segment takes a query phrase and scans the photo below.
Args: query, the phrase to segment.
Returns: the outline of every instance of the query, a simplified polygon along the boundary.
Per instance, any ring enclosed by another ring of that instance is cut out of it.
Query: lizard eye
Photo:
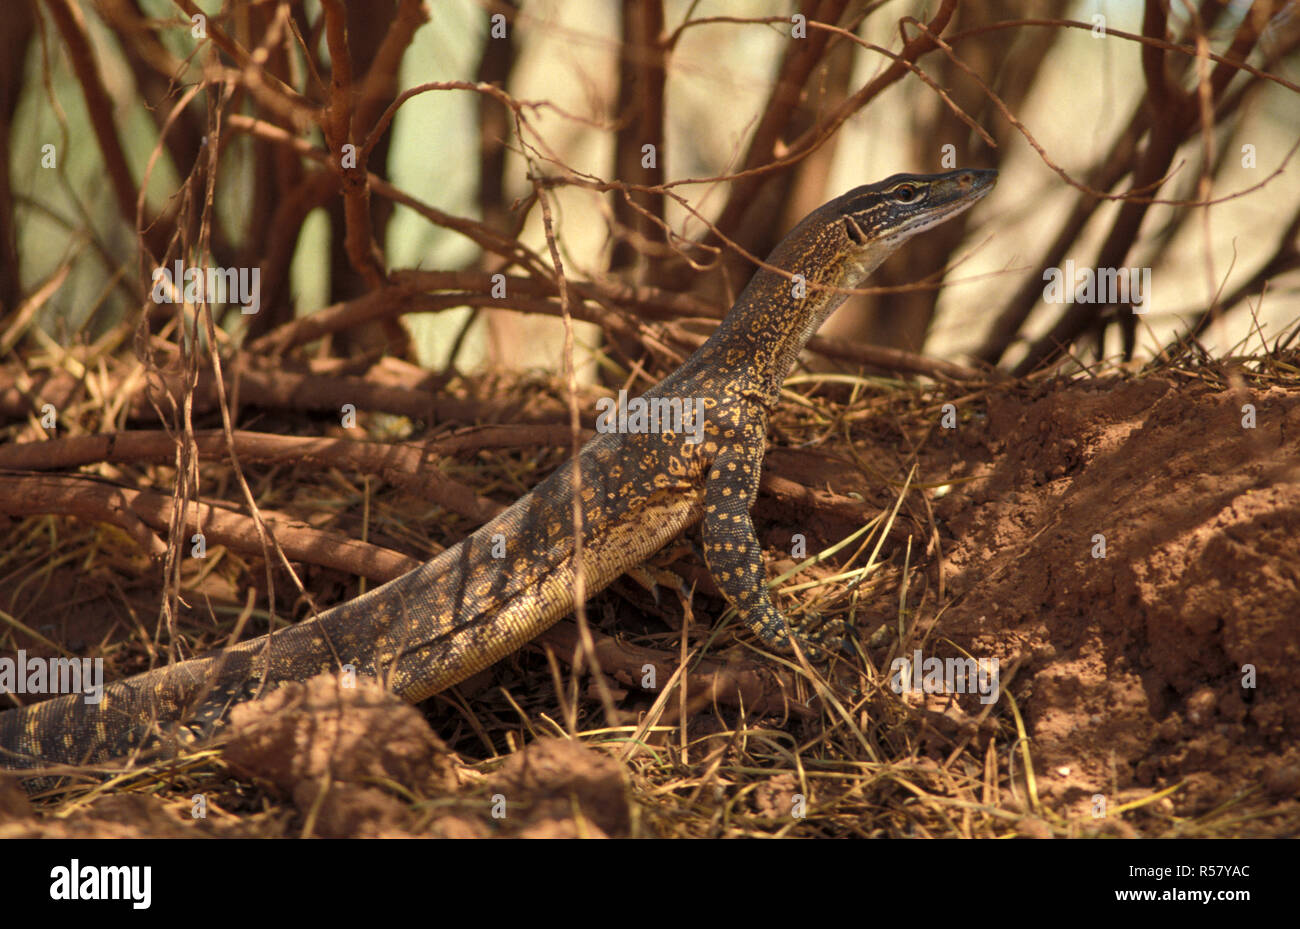
[[[920,188],[914,185],[906,184],[894,189],[891,193],[892,197],[898,202],[904,204],[910,204],[915,202],[920,199],[922,192]]]

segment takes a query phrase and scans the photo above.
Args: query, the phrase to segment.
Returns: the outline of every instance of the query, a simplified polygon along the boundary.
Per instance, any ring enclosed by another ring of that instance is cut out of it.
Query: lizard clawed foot
[[[846,623],[842,620],[836,619],[821,621],[821,614],[809,613],[812,629],[794,630],[782,615],[779,626],[774,623],[750,626],[754,632],[769,646],[785,654],[793,654],[792,640],[798,644],[800,650],[809,660],[820,664],[827,662],[834,656],[853,657],[855,653]]]

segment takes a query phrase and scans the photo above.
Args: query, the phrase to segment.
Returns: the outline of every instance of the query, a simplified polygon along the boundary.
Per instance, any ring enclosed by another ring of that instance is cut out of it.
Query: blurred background
[[[643,387],[698,345],[771,247],[802,215],[835,195],[894,173],[995,166],[1002,172],[995,193],[973,211],[914,240],[879,271],[873,285],[924,287],[854,297],[821,332],[832,343],[806,359],[813,369],[858,369],[873,358],[845,348],[866,343],[1012,371],[1148,360],[1163,352],[1258,353],[1293,334],[1300,311],[1300,163],[1300,4],[1278,0],[1081,0],[719,2],[674,0],[247,2],[17,0],[0,21],[0,142],[7,171],[0,183],[0,352],[74,351],[83,365],[193,328],[197,307],[151,301],[152,269],[174,263],[260,270],[260,311],[212,305],[223,349],[303,346],[314,357],[403,357],[435,370],[562,369],[564,329],[538,192],[547,198],[566,278],[585,287],[569,294],[577,317],[575,361],[583,378]],[[1044,271],[1070,260],[1078,267],[1151,268],[1150,311],[1139,318],[1122,305],[1044,302]],[[274,341],[288,324],[330,307],[347,323]],[[505,295],[490,292],[493,274],[506,275]],[[342,146],[363,148],[359,162],[348,164]]]

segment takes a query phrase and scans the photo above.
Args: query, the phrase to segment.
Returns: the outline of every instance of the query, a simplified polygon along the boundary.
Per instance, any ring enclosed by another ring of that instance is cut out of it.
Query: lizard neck
[[[776,407],[784,381],[804,347],[822,324],[849,296],[845,290],[859,286],[895,248],[881,241],[876,247],[852,254],[843,249],[829,218],[820,209],[808,217],[785,237],[765,263],[783,270],[783,274],[760,266],[713,334],[678,371],[678,389],[688,391],[696,376],[707,372],[716,380],[720,375],[730,392],[755,398],[770,409]]]

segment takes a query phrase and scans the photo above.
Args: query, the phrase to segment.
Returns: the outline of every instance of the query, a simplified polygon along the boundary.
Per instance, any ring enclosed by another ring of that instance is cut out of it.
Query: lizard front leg
[[[715,583],[746,624],[769,645],[785,650],[790,648],[791,630],[785,618],[772,602],[766,581],[762,553],[749,512],[757,492],[764,448],[761,432],[756,443],[736,443],[724,449],[714,461],[706,478],[702,532],[705,559]]]

